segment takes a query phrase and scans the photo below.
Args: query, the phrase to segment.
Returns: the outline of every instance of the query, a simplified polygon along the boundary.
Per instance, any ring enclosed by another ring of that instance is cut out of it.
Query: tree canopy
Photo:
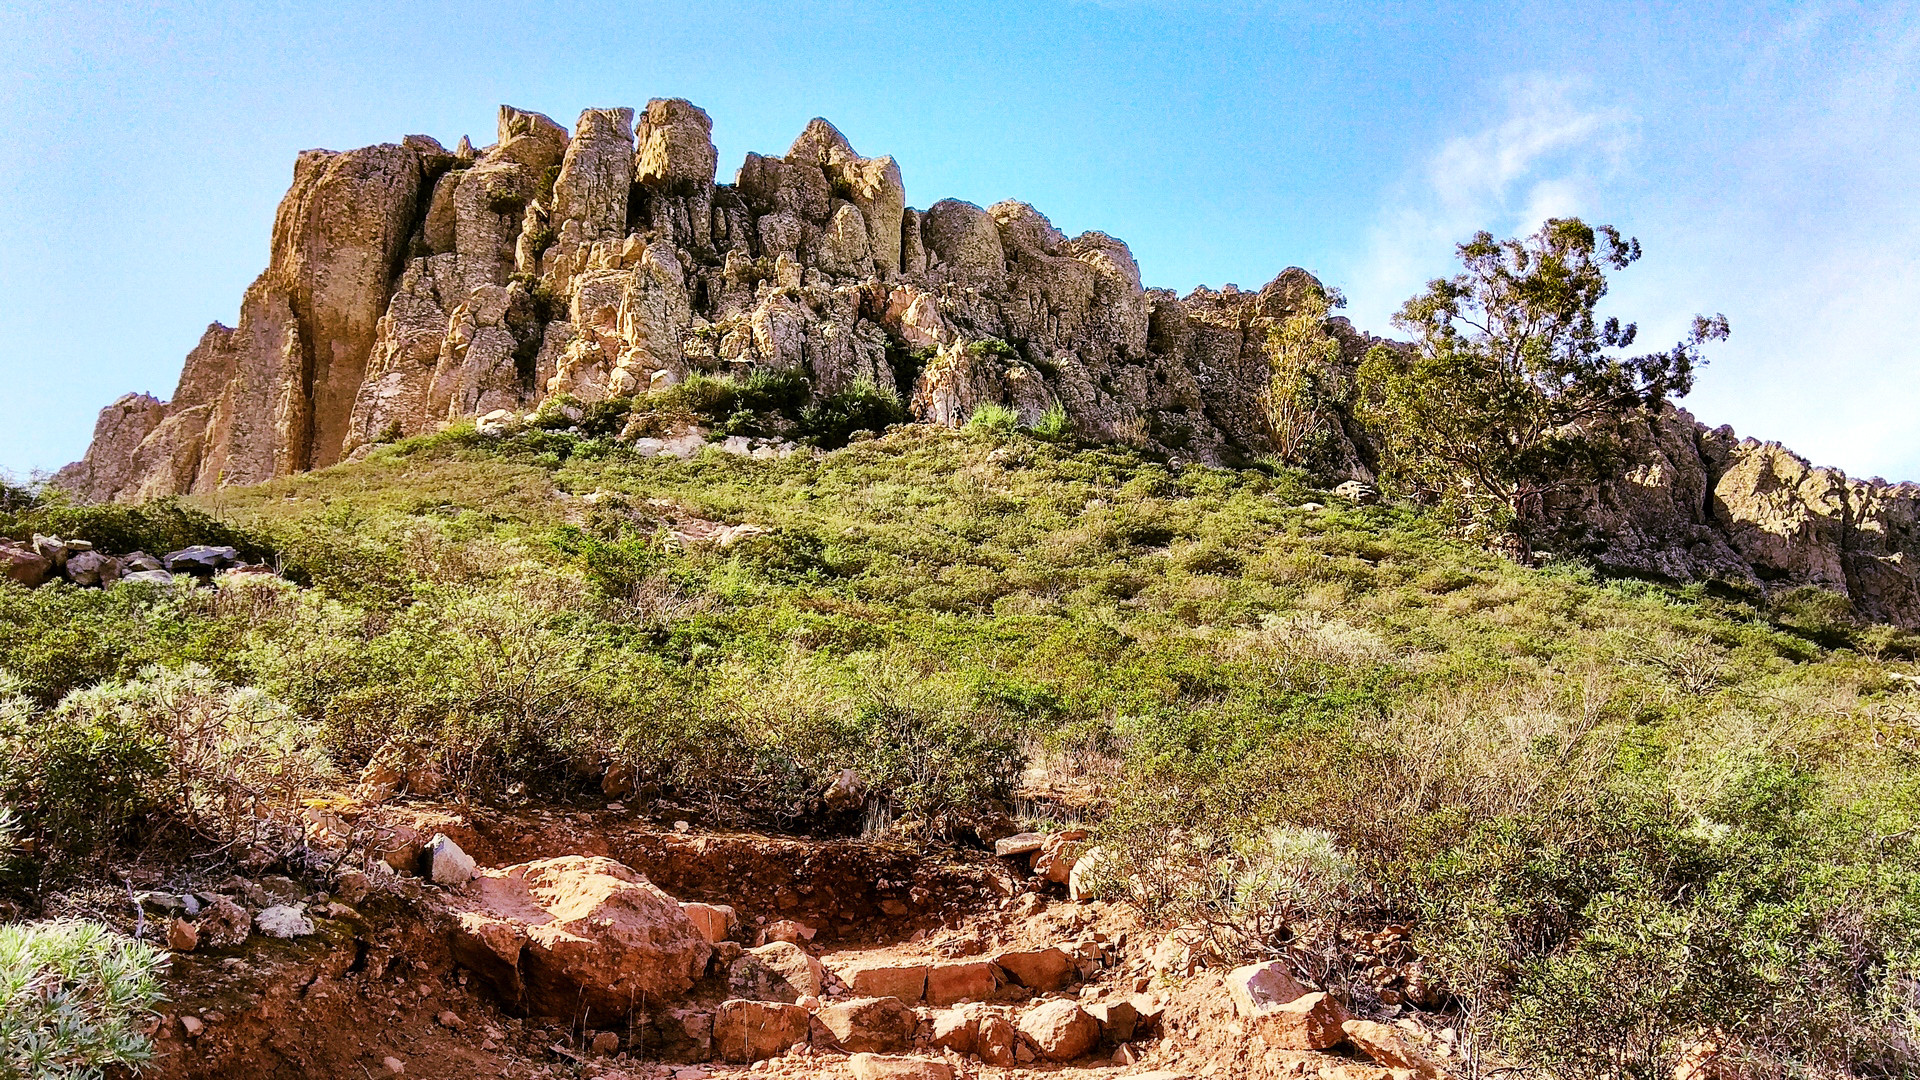
[[[1641,256],[1640,244],[1614,228],[1571,219],[1550,219],[1533,235],[1499,241],[1484,230],[1457,248],[1464,270],[1408,300],[1392,321],[1414,337],[1410,347],[1375,347],[1358,371],[1360,412],[1382,451],[1383,478],[1425,497],[1451,504],[1468,519],[1521,537],[1540,521],[1543,496],[1558,487],[1598,477],[1617,453],[1612,427],[1632,410],[1656,407],[1691,390],[1703,343],[1727,337],[1726,316],[1696,316],[1686,337],[1665,351],[1628,356],[1638,326],[1595,314],[1608,288],[1607,271],[1623,270]]]

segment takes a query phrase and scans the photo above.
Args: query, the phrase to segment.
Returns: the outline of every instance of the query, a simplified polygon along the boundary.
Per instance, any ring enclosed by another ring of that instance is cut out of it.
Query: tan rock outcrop
[[[256,482],[330,464],[384,441],[497,411],[519,414],[562,392],[588,401],[647,392],[701,373],[801,372],[816,399],[865,383],[897,391],[914,420],[957,427],[984,405],[1006,406],[1031,426],[1056,407],[1077,436],[1132,444],[1178,459],[1240,464],[1270,453],[1268,334],[1322,286],[1304,270],[1289,267],[1261,289],[1147,290],[1127,245],[1103,232],[1067,237],[1032,206],[1012,200],[984,208],[952,199],[911,210],[893,158],[860,156],[830,122],[813,119],[781,156],[748,154],[731,184],[716,186],[711,117],[684,99],[654,99],[642,109],[586,109],[571,134],[544,115],[502,105],[494,143],[477,154],[466,139],[453,153],[423,135],[358,150],[302,153],[275,220],[268,268],[245,293],[235,327],[212,326],[188,356],[171,402],[130,394],[102,411],[89,452],[54,481],[86,501],[131,500]],[[1621,468],[1602,482],[1555,492],[1547,499],[1548,547],[1590,559],[1605,571],[1671,581],[1722,579],[1770,596],[1808,584],[1846,596],[1856,616],[1920,628],[1920,487],[1856,480],[1669,409],[1625,417],[1618,429]],[[1330,481],[1372,481],[1376,456],[1355,418],[1338,408],[1326,443],[1306,465]],[[1334,317],[1325,324],[1340,350],[1320,374],[1337,388],[1377,339]]]
[[[479,872],[462,894],[456,910],[455,955],[509,999],[540,1015],[576,1015],[583,1006],[607,1020],[625,1016],[643,1002],[671,1000],[686,992],[702,972],[713,949],[673,899],[628,867],[605,857],[567,856]]]

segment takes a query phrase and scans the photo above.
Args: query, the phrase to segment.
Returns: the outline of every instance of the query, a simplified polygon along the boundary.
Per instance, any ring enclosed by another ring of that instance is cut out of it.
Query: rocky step
[[[1003,951],[975,958],[956,959],[875,957],[859,954],[830,955],[822,961],[834,978],[855,995],[893,997],[910,1004],[948,1006],[962,1003],[1015,1001],[1063,990],[1093,976],[1113,958],[1108,943],[1090,940],[1065,946]]]

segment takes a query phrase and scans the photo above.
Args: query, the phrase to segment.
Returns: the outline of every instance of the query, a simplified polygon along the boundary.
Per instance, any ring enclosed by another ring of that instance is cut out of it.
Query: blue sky
[[[1686,403],[1697,415],[1858,474],[1920,481],[1920,9],[1912,4],[1441,5],[1184,3],[1108,0],[1045,5],[513,3],[201,3],[12,5],[0,12],[0,104],[9,120],[0,161],[0,470],[51,469],[81,454],[99,407],[130,389],[170,394],[183,357],[210,320],[233,322],[243,288],[265,265],[271,218],[301,148],[362,146],[416,132],[488,143],[499,102],[542,111],[569,125],[581,108],[686,96],[712,113],[724,180],[748,150],[781,152],[812,115],[831,118],[862,153],[899,159],[910,202],[1028,200],[1068,232],[1100,228],[1129,242],[1150,286],[1258,285],[1297,263],[1345,291],[1356,323],[1383,334],[1398,303],[1451,264],[1452,245],[1480,227],[1511,234],[1566,212],[1616,224],[1640,238],[1648,255],[1616,280],[1610,310],[1641,323],[1645,343],[1675,338],[1694,311],[1726,312],[1734,327]]]

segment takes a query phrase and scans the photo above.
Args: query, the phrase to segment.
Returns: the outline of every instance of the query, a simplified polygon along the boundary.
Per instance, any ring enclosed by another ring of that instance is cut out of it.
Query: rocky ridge
[[[1058,404],[1076,433],[1201,462],[1240,463],[1269,453],[1267,330],[1296,310],[1308,273],[1289,268],[1260,290],[1148,290],[1125,243],[1098,231],[1067,238],[1030,205],[1010,200],[985,209],[952,199],[913,209],[892,157],[862,158],[828,121],[814,119],[782,156],[748,155],[732,184],[718,184],[709,115],[685,100],[658,99],[641,109],[586,109],[571,132],[542,114],[501,106],[494,145],[449,149],[426,135],[346,152],[305,151],[275,218],[268,269],[247,289],[235,328],[212,324],[188,356],[171,401],[131,393],[103,409],[86,457],[58,473],[55,484],[88,501],[133,501],[265,480],[356,458],[378,443],[432,431],[456,419],[522,412],[557,394],[586,403],[668,387],[696,374],[801,373],[817,399],[866,382],[896,392],[915,421],[958,426],[982,404],[1006,405],[1031,424]],[[1724,578],[1772,590],[1809,584],[1844,594],[1860,616],[1920,628],[1920,486],[1856,480],[1671,409],[1636,419],[1627,469],[1611,482],[1561,496],[1551,508],[1562,542],[1608,571],[1672,581]],[[1357,426],[1342,418],[1326,468],[1337,479],[1370,480],[1373,455]],[[1378,340],[1335,318],[1331,325],[1350,363]]]

